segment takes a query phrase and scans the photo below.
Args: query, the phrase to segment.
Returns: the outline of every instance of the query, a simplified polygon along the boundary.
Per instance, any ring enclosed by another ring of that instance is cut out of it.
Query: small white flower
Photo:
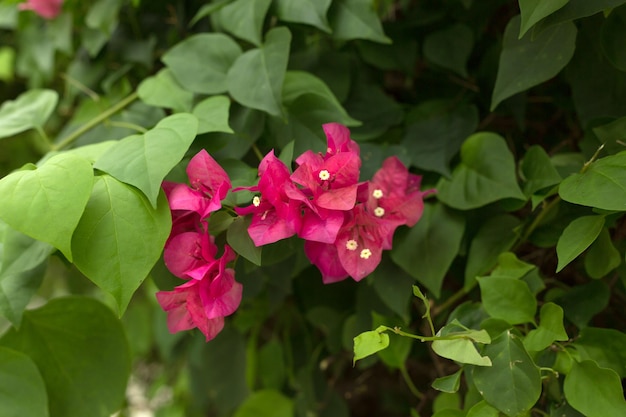
[[[383,191],[380,189],[375,189],[372,193],[372,195],[375,199],[379,199],[383,197]]]
[[[351,251],[357,250],[358,244],[355,240],[351,239],[346,242],[346,248]]]
[[[330,174],[329,171],[324,169],[319,172],[319,178],[324,181],[328,180],[330,178]]]
[[[360,253],[360,257],[363,259],[368,259],[372,254],[371,250],[367,248],[363,249],[362,249]]]
[[[374,211],[375,216],[380,217],[382,217],[385,213],[385,209],[381,207],[376,207]]]
[[[252,203],[255,207],[259,207],[261,201],[259,196],[254,196],[253,201],[252,199]]]

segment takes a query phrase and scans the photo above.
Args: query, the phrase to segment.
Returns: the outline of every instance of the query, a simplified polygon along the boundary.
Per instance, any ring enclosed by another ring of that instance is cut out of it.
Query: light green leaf
[[[601,368],[593,361],[587,360],[580,362],[573,362],[570,373],[566,375],[563,387],[565,397],[570,405],[587,417],[626,416],[626,404],[620,378],[612,369]]]
[[[567,4],[569,0],[519,0],[519,4],[521,15],[521,25],[519,35],[520,40],[530,28],[542,19],[548,16],[561,8]]]
[[[139,86],[137,92],[141,100],[145,103],[152,106],[170,108],[176,111],[186,112],[191,109],[194,94],[183,89],[173,77],[171,70],[165,68],[160,71],[154,76],[144,79]]]
[[[424,205],[423,215],[419,222],[413,227],[398,234],[398,241],[391,253],[392,260],[432,292],[435,298],[439,298],[444,277],[457,254],[460,247],[465,228],[465,218],[461,215],[440,203],[431,204],[429,203]]]
[[[518,40],[518,35],[520,31],[520,18],[516,15],[508,24],[505,31],[503,43],[503,48],[500,58],[498,72],[492,97],[491,110],[495,109],[501,101],[517,93],[521,92],[550,79],[559,73],[571,59],[575,49],[577,29],[573,23],[569,22],[549,28],[534,37],[529,34]]]
[[[229,125],[229,118],[230,100],[228,97],[219,95],[207,98],[197,104],[193,109],[192,113],[198,118],[199,122],[198,134],[201,134],[211,132],[217,132],[234,133],[234,132]]]
[[[261,35],[264,19],[272,0],[236,0],[220,9],[217,14],[220,23],[224,29],[232,34],[257,46],[261,46]]]
[[[89,198],[93,183],[93,172],[91,164],[83,158],[70,154],[58,154],[47,160],[45,164],[39,168],[16,171],[0,180],[0,193],[2,200],[0,207],[0,217],[13,228],[36,239],[49,243],[59,249],[71,262],[72,258],[71,242],[72,236]]]
[[[450,375],[444,377],[436,378],[431,385],[435,389],[439,391],[451,393],[457,392],[460,387],[460,382],[461,376],[463,372],[463,367],[456,372]]]
[[[248,228],[251,221],[251,216],[240,217],[242,216],[236,218],[228,228],[226,237],[228,243],[233,249],[237,253],[256,265],[261,265],[262,251],[262,247],[256,247],[253,242],[248,233]]]
[[[33,89],[21,94],[18,98],[12,101],[5,101],[0,108],[0,139],[14,135],[23,132],[32,128],[41,129],[54,110],[58,101],[58,94],[52,90]]]
[[[604,216],[595,216],[586,216],[580,217],[572,221],[564,230],[557,243],[556,249],[558,258],[558,263],[556,272],[560,271],[578,256],[594,242],[602,230],[605,222]]]
[[[106,172],[120,181],[133,185],[142,191],[155,209],[161,188],[161,184],[166,175],[181,161],[194,139],[198,128],[198,121],[196,117],[187,113],[179,113],[163,119],[152,129],[141,135],[134,135],[123,139],[109,149],[94,163],[94,168]]]
[[[564,341],[568,340],[568,336],[564,328],[563,320],[564,316],[563,309],[556,304],[549,302],[541,306],[539,327],[530,331],[524,339],[523,344],[528,351],[540,351],[550,346],[555,341]]]
[[[470,28],[463,24],[455,24],[444,29],[434,31],[427,35],[424,41],[423,50],[424,56],[433,63],[439,66],[452,71],[463,77],[467,77],[468,75],[466,66],[474,44],[474,34]]]
[[[446,358],[465,364],[470,364],[482,367],[488,367],[492,365],[490,358],[480,355],[472,341],[470,339],[460,338],[461,339],[443,340],[437,340],[433,341],[432,346],[433,351],[440,356]]]
[[[274,390],[263,390],[252,393],[234,413],[234,417],[294,417],[294,405],[293,400],[285,396],[281,392]]]
[[[0,345],[23,352],[29,356],[37,366],[46,385],[51,416],[76,417],[108,417],[121,408],[124,401],[126,384],[130,373],[130,353],[122,325],[109,308],[94,299],[85,297],[67,297],[53,299],[39,309],[26,311],[20,330],[11,329],[0,340]]]
[[[616,268],[621,264],[622,257],[620,253],[613,244],[608,229],[604,227],[595,241],[591,245],[585,255],[584,264],[586,272],[591,278],[598,279],[603,277]]]
[[[521,169],[524,179],[524,194],[529,197],[536,192],[545,188],[551,187],[561,182],[561,177],[555,167],[553,166],[549,156],[543,148],[537,145],[532,145],[527,151],[521,163]]]
[[[238,58],[228,72],[226,81],[228,90],[235,100],[248,107],[265,111],[274,116],[279,116],[283,114],[281,93],[288,61],[291,38],[291,34],[286,27],[279,27],[268,31],[265,42],[262,47],[248,51]]]
[[[500,414],[498,410],[487,403],[486,401],[482,400],[471,407],[468,411],[466,417],[499,417]]]
[[[484,308],[491,317],[504,320],[513,325],[517,324],[534,322],[534,317],[537,305],[536,299],[525,282],[520,280],[508,278],[502,278],[493,276],[477,278],[480,287],[482,300]]]
[[[218,94],[226,91],[226,74],[235,61],[242,53],[241,47],[229,36],[219,33],[203,33],[194,35],[177,44],[163,55],[162,60],[170,70],[171,74],[178,83],[187,90],[194,93],[209,94]]]
[[[325,32],[330,33],[331,31],[326,15],[332,0],[277,0],[275,3],[276,13],[279,19],[288,22],[300,23],[312,25]]]
[[[493,363],[493,367],[474,367],[472,374],[474,383],[486,402],[510,417],[517,417],[529,411],[535,404],[539,398],[542,390],[540,372],[526,351],[521,341],[509,331],[505,331],[491,344],[486,346],[483,353],[490,357]]]
[[[515,161],[504,139],[496,133],[482,132],[471,135],[461,146],[461,162],[454,170],[451,179],[442,178],[436,187],[438,191],[437,195],[440,200],[451,207],[463,210],[477,208],[501,199],[512,198],[522,200],[526,199],[518,185],[515,173]]]
[[[329,13],[329,18],[333,32],[333,38],[342,40],[365,39],[381,43],[391,43],[391,40],[384,34],[380,20],[377,15],[370,0],[334,0]]]
[[[0,47],[0,79],[8,84],[13,81],[14,77],[14,73],[15,57],[16,53],[14,48],[8,46]]]
[[[0,221],[0,314],[7,318],[16,328],[21,325],[22,314],[32,297],[38,290],[45,274],[46,262],[49,255],[54,251],[53,247],[44,242],[36,240],[17,231]]]
[[[559,195],[566,201],[576,204],[608,210],[626,211],[626,151],[602,158],[591,164],[584,173],[575,174],[563,180],[559,188]]]
[[[101,175],[96,178],[91,196],[74,234],[72,241],[72,249],[75,255],[74,263],[80,271],[98,286],[112,295],[117,302],[119,315],[124,312],[133,294],[146,277],[160,256],[171,228],[171,220],[169,208],[164,193],[160,194],[155,210],[140,191],[119,181],[109,175]]]
[[[0,414],[4,417],[49,417],[48,398],[44,381],[34,362],[26,354],[0,346]]]
[[[354,344],[354,354],[353,363],[356,363],[356,361],[362,359],[382,350],[389,346],[389,335],[385,333],[385,328],[381,326],[377,329],[372,331],[366,331],[353,338]]]

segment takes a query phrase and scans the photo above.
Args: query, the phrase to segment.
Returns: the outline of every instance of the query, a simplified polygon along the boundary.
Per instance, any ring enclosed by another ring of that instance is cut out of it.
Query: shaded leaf
[[[371,1],[367,0],[334,0],[329,13],[329,18],[333,32],[333,37],[342,40],[365,39],[381,43],[391,43],[391,40],[384,34],[381,23],[374,9]]]
[[[248,233],[248,228],[251,221],[251,216],[247,216],[245,217],[237,217],[228,228],[226,237],[228,243],[233,249],[237,253],[256,265],[261,265],[262,247],[255,246]]]
[[[463,372],[463,367],[456,372],[450,375],[444,377],[436,378],[431,385],[435,389],[439,391],[451,393],[457,392],[460,387],[460,382],[461,376]]]
[[[202,134],[210,132],[217,132],[234,133],[234,132],[229,125],[229,119],[230,99],[226,96],[222,96],[220,95],[207,98],[195,105],[192,112],[199,120],[198,134]]]
[[[490,276],[477,278],[480,287],[482,300],[484,308],[491,317],[504,320],[511,324],[517,324],[533,322],[537,304],[535,297],[530,290],[527,284],[523,281],[515,279]]]
[[[584,328],[591,319],[597,314],[605,309],[608,304],[610,293],[608,285],[601,281],[598,280],[574,287],[561,296],[554,300],[558,304],[563,307],[566,317],[580,329]]]
[[[425,58],[435,64],[452,71],[463,77],[467,77],[468,75],[466,66],[474,44],[474,35],[472,31],[468,26],[461,24],[456,24],[442,30],[434,31],[427,35],[424,41],[423,49]]]
[[[519,38],[522,38],[527,31],[534,25],[542,19],[548,16],[561,8],[567,4],[569,0],[519,0],[519,4],[521,15],[521,22],[519,34]]]
[[[154,76],[144,79],[139,86],[137,92],[141,100],[145,103],[152,106],[170,108],[179,111],[185,112],[191,109],[193,97],[193,93],[183,89],[173,77],[171,70],[166,68],[161,70]]]
[[[583,216],[576,219],[569,224],[563,232],[557,243],[556,250],[558,258],[557,273],[577,257],[593,243],[601,232],[605,222],[604,216],[595,216]]]
[[[44,381],[35,363],[26,355],[20,352],[0,346],[0,414],[4,417],[49,417],[48,398]]]
[[[591,245],[585,256],[584,262],[585,270],[590,277],[596,279],[602,278],[621,264],[622,257],[620,253],[615,247],[612,242],[608,230],[605,226],[601,231],[597,238]]]
[[[521,163],[521,168],[524,178],[524,185],[523,190],[525,195],[529,197],[536,192],[545,188],[553,186],[561,182],[561,177],[555,167],[553,166],[549,156],[543,148],[537,145],[532,145],[527,151]]]
[[[570,372],[566,375],[563,387],[565,397],[570,405],[587,417],[595,417],[618,416],[626,415],[626,404],[620,378],[613,370],[601,368],[593,361],[586,360],[579,363],[574,361]]]
[[[591,360],[598,364],[599,367],[612,369],[622,378],[626,377],[626,334],[616,329],[585,327],[580,333],[573,345],[577,353],[581,360]]]
[[[294,414],[294,407],[293,400],[285,396],[281,392],[274,390],[261,390],[250,395],[237,410],[234,414],[234,417],[292,417]]]
[[[526,349],[530,351],[540,351],[550,346],[555,341],[564,341],[568,340],[568,336],[565,330],[563,321],[564,317],[563,309],[556,304],[549,302],[541,306],[540,315],[539,327],[530,331],[525,338],[523,342]]]
[[[33,128],[41,129],[54,110],[58,101],[58,94],[52,90],[34,89],[21,94],[17,99],[4,102],[0,108],[0,138],[9,137]]]
[[[225,30],[231,33],[241,39],[248,41],[257,46],[261,45],[261,34],[264,19],[272,0],[236,0],[218,10],[219,21]]]
[[[605,55],[614,67],[622,71],[626,71],[626,52],[622,46],[626,40],[626,10],[622,7],[618,7],[609,14],[601,28],[601,36],[602,48]]]
[[[308,24],[314,26],[323,31],[330,33],[331,31],[326,15],[332,0],[276,0],[276,13],[279,19],[284,21],[298,23]]]

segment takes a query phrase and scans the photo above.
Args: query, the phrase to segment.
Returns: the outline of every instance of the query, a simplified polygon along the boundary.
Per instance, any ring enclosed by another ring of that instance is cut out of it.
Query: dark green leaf
[[[501,101],[550,79],[559,73],[567,64],[573,56],[576,44],[577,29],[573,23],[567,22],[549,28],[534,37],[527,33],[522,39],[517,39],[520,32],[520,19],[517,15],[508,24],[504,35],[503,48],[500,58],[498,72],[492,98],[491,110],[495,109]]]
[[[461,163],[455,168],[450,180],[442,178],[436,187],[438,191],[438,198],[446,204],[454,208],[465,210],[480,207],[498,200],[509,198],[525,200],[525,196],[519,188],[515,174],[515,161],[504,139],[495,133],[480,132],[470,136],[463,144],[461,148]]]
[[[474,382],[485,401],[510,417],[516,417],[529,411],[538,400],[542,390],[540,372],[526,351],[521,341],[508,330],[490,344],[485,347],[484,354],[490,357],[493,363],[493,367],[474,367],[472,374]]]
[[[414,339],[397,335],[393,333],[389,335],[389,344],[388,348],[377,351],[378,355],[381,359],[388,367],[398,369],[404,367],[412,347]],[[372,311],[372,326],[376,327],[380,325],[385,325],[389,327],[392,327],[396,325],[400,326],[402,323],[396,319],[383,316]]]
[[[16,99],[12,101],[5,101],[0,108],[0,139],[12,136],[32,128],[43,129],[43,125],[48,119],[54,110],[58,101],[58,94],[52,90],[45,90],[33,89],[22,94]]]
[[[292,35],[286,27],[279,27],[271,30],[267,33],[265,42],[262,47],[247,51],[236,60],[228,72],[226,79],[228,90],[235,100],[246,106],[265,111],[274,116],[279,116],[283,114],[281,93],[289,55],[289,49]]]
[[[194,35],[179,43],[163,55],[162,60],[170,70],[172,75],[178,83],[190,92],[206,94],[218,94],[226,91],[226,76],[229,69],[242,53],[241,47],[229,36],[219,33],[203,33]]]
[[[557,273],[561,270],[573,260],[577,257],[593,243],[601,232],[605,222],[604,216],[595,216],[585,216],[577,218],[568,225],[563,232],[557,243],[556,249],[558,258]]]
[[[626,71],[626,52],[621,46],[626,40],[626,9],[619,7],[611,12],[602,26],[601,38],[603,50],[608,59],[614,67],[622,71]]]
[[[251,221],[251,216],[239,217],[234,220],[227,231],[227,242],[235,251],[237,253],[256,265],[261,265],[262,247],[256,247],[253,242],[248,233],[248,228]]]
[[[508,278],[502,278],[493,276],[477,278],[480,287],[483,306],[489,315],[495,318],[504,320],[511,324],[517,324],[534,322],[534,317],[537,305],[536,299],[525,282],[520,280]]]
[[[198,128],[198,119],[193,115],[186,113],[180,113],[162,119],[154,128],[141,135],[135,135],[125,138],[110,148],[95,162],[94,167],[111,175],[120,181],[133,185],[144,193],[155,209],[164,178],[182,159],[196,136]]]
[[[538,22],[561,8],[567,4],[569,0],[519,0],[519,4],[521,15],[521,25],[519,34],[519,38],[522,38],[529,29]]]
[[[524,178],[524,194],[529,197],[536,192],[545,188],[553,186],[561,182],[561,177],[556,169],[552,164],[550,158],[544,149],[538,145],[534,145],[529,148],[524,157],[521,164],[521,168]]]
[[[148,274],[160,256],[171,228],[171,220],[169,208],[165,195],[161,192],[155,210],[141,192],[107,175],[97,176],[88,204],[72,239],[72,249],[75,254],[74,262],[80,271],[102,289],[112,294],[117,303],[118,311],[121,315],[125,310],[133,294]]]
[[[55,298],[39,309],[26,311],[19,331],[11,330],[0,339],[0,345],[26,353],[37,366],[46,385],[51,416],[76,417],[108,417],[122,406],[125,396],[126,383],[130,373],[130,355],[127,341],[121,324],[109,308],[92,298],[80,297]]]
[[[555,302],[563,307],[566,317],[579,328],[584,328],[591,319],[597,314],[605,309],[608,304],[610,293],[608,286],[603,281],[593,281],[583,285],[579,285],[573,288],[560,297],[554,300]]]
[[[298,23],[308,24],[314,26],[323,31],[330,33],[331,31],[329,24],[326,17],[327,12],[332,0],[277,0],[275,5],[276,7],[276,13],[279,19],[284,21]]]
[[[366,140],[370,140],[378,137],[387,131],[393,126],[399,125],[402,122],[404,115],[402,107],[378,86],[373,84],[361,83],[353,88],[346,102],[346,108],[350,115],[364,123],[361,126],[351,129],[352,138],[358,141]]]
[[[595,0],[591,2],[587,0],[570,0],[566,5],[550,15],[542,22],[541,29],[563,22],[569,21],[586,17],[591,16],[602,11],[617,7],[626,2],[626,0]]]
[[[461,376],[463,372],[463,367],[456,372],[450,375],[442,377],[435,379],[431,385],[435,389],[444,392],[452,393],[457,392],[460,387],[460,382]]]
[[[141,100],[145,103],[152,106],[169,108],[183,112],[190,111],[192,105],[193,93],[185,90],[180,85],[174,78],[171,70],[165,68],[160,71],[154,76],[144,79],[139,86],[137,92]]]
[[[365,39],[381,43],[391,43],[391,41],[384,33],[379,19],[370,0],[335,0],[332,5],[329,18],[333,32],[333,37],[342,40]]]
[[[626,137],[626,117],[621,117],[611,122],[593,128],[593,132],[597,137],[601,143],[606,144],[605,151],[607,147],[611,147],[617,145],[619,150],[624,145],[619,145],[619,142]],[[596,147],[600,145],[597,143]]]
[[[499,417],[500,415],[499,411],[495,408],[488,404],[486,401],[482,400],[477,403],[470,408],[467,413],[466,417]]]
[[[216,11],[220,9],[233,0],[217,0],[201,7],[191,20],[189,24],[191,26],[195,25],[198,21]]]
[[[72,154],[66,153],[56,155],[47,160],[45,164],[39,168],[16,171],[0,180],[0,193],[2,200],[0,207],[0,217],[13,228],[36,239],[49,243],[57,248],[71,261],[72,257],[71,241],[73,233],[78,224],[92,189],[93,181],[93,173],[92,166],[87,160]]]
[[[549,302],[541,306],[539,328],[529,331],[523,342],[526,349],[530,351],[540,351],[550,346],[555,341],[564,341],[568,340],[568,336],[564,328],[563,320],[564,316],[563,309],[554,303]]]
[[[0,414],[4,417],[49,417],[48,398],[44,381],[35,363],[26,355],[17,351],[0,347]]]
[[[245,401],[235,412],[234,417],[293,417],[294,413],[294,405],[292,400],[278,391],[272,390],[262,390],[254,393],[249,397]]]
[[[239,38],[247,41],[257,46],[261,45],[261,34],[264,19],[272,0],[236,0],[220,9],[217,14],[220,23],[224,29]]]
[[[621,264],[622,256],[612,243],[610,235],[606,227],[602,229],[602,230],[596,240],[594,241],[585,255],[584,263],[587,274],[594,279],[598,279],[603,277],[616,268]]]
[[[371,277],[375,291],[381,299],[390,309],[401,317],[408,323],[408,309],[411,298],[411,287],[414,281],[407,273],[403,271],[395,264],[384,257],[380,265],[372,272]],[[394,279],[387,279],[393,275]]]
[[[570,405],[587,417],[626,416],[626,404],[620,379],[618,375],[612,370],[599,367],[595,362],[587,360],[580,362],[573,362],[570,373],[566,375],[563,387],[564,394]]]
[[[259,350],[258,355],[259,376],[263,387],[267,389],[281,389],[287,376],[287,372],[282,344],[277,339],[273,339],[268,342]]]
[[[444,277],[458,252],[465,229],[465,220],[463,216],[439,203],[425,204],[422,217],[416,225],[400,234],[391,254],[393,261],[427,288],[434,293],[435,298],[439,298]]]
[[[423,48],[425,58],[435,64],[452,71],[463,77],[467,77],[468,75],[466,66],[474,44],[474,35],[472,31],[468,26],[461,24],[456,24],[447,28],[432,32],[425,37]]]
[[[596,328],[592,327],[585,327],[581,332],[573,345],[576,349],[576,351],[581,360],[591,360],[597,363],[599,367],[612,369],[622,378],[626,377],[626,334],[615,329]]]

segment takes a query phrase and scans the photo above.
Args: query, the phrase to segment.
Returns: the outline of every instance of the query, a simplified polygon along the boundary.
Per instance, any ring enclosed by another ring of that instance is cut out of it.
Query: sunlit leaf
[[[600,368],[594,361],[586,360],[581,362],[573,362],[570,373],[566,375],[563,387],[565,397],[571,406],[582,413],[587,417],[595,417],[618,416],[626,415],[626,403],[620,378],[612,369]]]
[[[530,331],[525,337],[523,342],[526,349],[530,351],[539,351],[544,349],[551,345],[554,341],[564,341],[568,340],[568,336],[565,330],[563,321],[564,317],[563,309],[554,303],[548,302],[541,307],[540,316],[539,327]]]
[[[376,330],[364,332],[355,337],[354,338],[354,357],[353,362],[362,359],[382,350],[389,346],[389,335],[384,332],[384,328],[379,328]]]
[[[28,356],[20,352],[0,346],[0,414],[4,417],[20,417],[24,416],[35,417],[49,417],[48,398],[43,378],[36,365]]]

